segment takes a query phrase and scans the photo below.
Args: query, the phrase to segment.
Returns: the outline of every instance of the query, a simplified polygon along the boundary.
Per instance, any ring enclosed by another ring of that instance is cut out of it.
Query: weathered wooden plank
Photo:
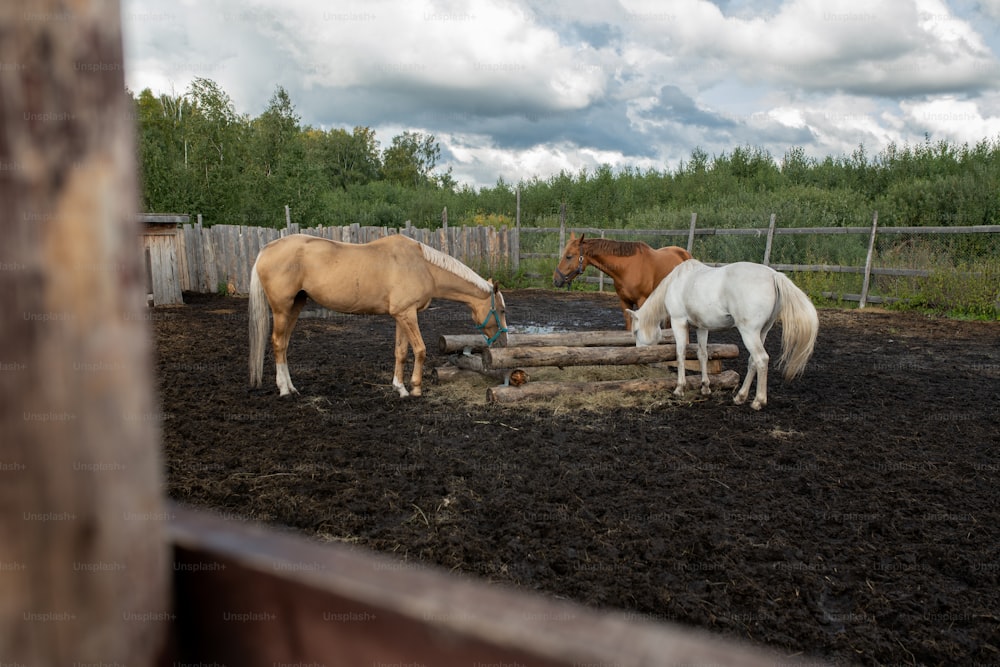
[[[153,286],[154,304],[159,305],[175,305],[183,303],[177,270],[177,256],[172,237],[161,236],[151,238],[149,244]]]
[[[570,347],[566,346],[489,348],[483,350],[482,355],[487,368],[507,368],[549,366],[608,365],[656,363],[677,360],[676,348],[673,344],[644,347]],[[708,344],[709,359],[735,358],[739,355],[738,347],[734,344]],[[697,345],[689,344],[684,351],[687,359],[696,359]]]
[[[184,229],[186,238],[185,245],[188,251],[189,289],[196,292],[202,292],[202,284],[201,277],[203,273],[204,253],[202,245],[203,241],[199,226],[192,225],[186,225]]]
[[[533,382],[518,387],[508,386],[497,386],[487,390],[487,401],[495,403],[515,403],[520,401],[541,399],[570,394],[587,394],[600,391],[608,391],[624,393],[669,392],[676,388],[677,380],[675,376],[663,378],[647,378],[628,380],[585,381],[577,382]],[[710,385],[713,389],[732,389],[738,385],[740,378],[738,373],[730,369],[717,374],[709,375]],[[700,388],[700,378],[688,378],[688,388]]]
[[[190,215],[186,214],[162,213],[142,213],[137,216],[140,223],[159,224],[185,225],[190,223]]]
[[[593,664],[647,665],[694,664],[761,666],[802,662],[705,633],[633,619],[619,613],[601,613],[592,609],[467,578],[347,546],[317,544],[298,536],[234,522],[172,505],[169,529],[176,547],[175,586],[177,597],[173,664],[194,662],[269,667],[280,664],[408,665],[473,665],[500,664],[563,667]]]

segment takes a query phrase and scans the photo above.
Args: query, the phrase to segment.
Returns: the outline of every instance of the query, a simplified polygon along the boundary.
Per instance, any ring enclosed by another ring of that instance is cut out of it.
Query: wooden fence
[[[358,225],[304,228],[294,223],[283,229],[246,226],[219,225],[204,227],[200,220],[194,224],[184,224],[179,235],[178,272],[182,290],[210,294],[231,283],[237,293],[246,294],[249,290],[249,274],[258,253],[267,243],[292,233],[302,233],[342,242],[365,243],[393,234],[402,234],[450,254],[483,275],[507,270],[515,243],[514,230],[485,227],[445,227],[434,230],[416,228],[408,225],[399,229]]]
[[[290,233],[304,233],[344,242],[363,243],[392,234],[403,234],[450,254],[485,276],[520,271],[522,260],[549,260],[554,268],[569,229],[562,214],[560,227],[449,227],[443,215],[443,227],[432,230],[406,226],[399,229],[358,225],[304,228],[290,221],[285,229],[225,225],[203,226],[200,215],[196,224],[185,224],[177,230],[176,273],[182,291],[210,293],[229,286],[238,293],[248,293],[250,269],[258,252],[267,243]],[[763,263],[782,272],[842,274],[856,274],[863,279],[858,293],[823,292],[823,296],[864,304],[892,301],[892,297],[878,295],[873,286],[873,277],[925,278],[933,274],[930,266],[904,267],[881,265],[875,240],[906,235],[952,235],[987,235],[1000,241],[1000,224],[954,227],[887,227],[879,226],[877,212],[868,226],[820,227],[778,227],[773,213],[766,227],[752,228],[698,228],[695,213],[688,229],[610,229],[575,227],[571,231],[608,238],[631,239],[642,238],[654,245],[684,244],[697,257],[705,259],[695,241],[715,237],[739,237],[764,240],[763,252],[748,247],[739,253],[739,259]],[[772,246],[776,236],[845,235],[868,237],[866,261],[859,265],[780,263],[772,261]],[[544,243],[546,252],[522,252],[522,238],[530,235],[557,237],[558,249],[551,241]],[[596,283],[604,290],[606,277],[594,270],[578,280]],[[549,276],[538,272],[525,271],[524,276],[543,279]]]
[[[888,276],[926,278],[932,274],[931,267],[905,268],[889,266],[877,266],[876,239],[888,235],[988,235],[1000,241],[1000,225],[950,226],[909,226],[891,227],[879,226],[877,211],[873,215],[870,226],[776,228],[776,214],[771,214],[767,228],[697,228],[697,213],[692,213],[690,225],[687,230],[653,230],[568,227],[565,220],[565,210],[561,209],[559,227],[517,227],[520,248],[520,234],[558,235],[558,246],[560,250],[565,247],[567,230],[601,237],[644,238],[663,238],[663,243],[653,245],[678,245],[686,242],[686,249],[697,257],[701,257],[695,246],[696,237],[742,237],[765,238],[764,252],[759,259],[748,253],[739,258],[744,261],[756,261],[783,272],[859,274],[863,277],[860,293],[841,293],[823,292],[824,297],[857,302],[862,309],[867,303],[892,302],[893,298],[870,294],[873,276]],[[771,261],[772,248],[775,236],[788,235],[862,235],[868,237],[865,265],[851,266],[831,264],[805,264],[775,263]],[[559,258],[559,253],[519,253],[518,262],[522,259],[551,259],[554,267]],[[583,275],[579,280],[598,284],[603,292],[606,277],[602,274],[593,277]],[[708,265],[719,266],[718,262],[705,261]]]

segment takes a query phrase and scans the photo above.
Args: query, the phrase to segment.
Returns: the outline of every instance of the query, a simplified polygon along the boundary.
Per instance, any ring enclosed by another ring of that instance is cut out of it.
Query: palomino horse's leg
[[[273,318],[272,343],[276,366],[276,382],[281,396],[286,396],[292,393],[299,393],[291,381],[287,363],[287,351],[291,334],[300,313],[307,300],[306,295],[300,291],[289,304],[276,308],[272,304]]]
[[[711,394],[708,372],[708,353],[707,349],[709,330],[700,327],[697,331],[698,348],[697,353],[702,377],[701,386],[701,393],[706,396]]]
[[[422,370],[426,355],[426,348],[417,324],[417,317],[415,312],[407,312],[396,317],[397,326],[396,330],[395,363],[392,385],[399,393],[400,397],[405,397],[409,395],[421,396]],[[412,390],[408,393],[404,384],[401,380],[409,347],[412,347],[414,358],[413,373],[411,379]]]
[[[676,349],[676,359],[678,366],[678,372],[677,385],[674,391],[675,396],[682,396],[686,388],[685,369],[685,356],[688,337],[688,324],[686,319],[678,318],[671,321],[671,328],[674,336]]]
[[[765,349],[763,339],[766,333],[740,329],[742,339],[749,352],[750,356],[746,377],[739,391],[734,399],[734,403],[741,404],[745,402],[749,394],[750,385],[756,375],[757,381],[755,398],[751,405],[752,409],[759,410],[767,404],[767,376],[769,357]]]

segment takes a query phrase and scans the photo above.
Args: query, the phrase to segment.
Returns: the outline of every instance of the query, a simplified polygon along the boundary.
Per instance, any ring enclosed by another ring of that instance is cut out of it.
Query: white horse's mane
[[[493,291],[489,283],[475,272],[463,263],[447,254],[420,242],[421,248],[425,259],[436,266],[450,272],[480,288],[484,293],[488,294]]]
[[[651,321],[660,322],[666,318],[667,312],[665,301],[666,290],[668,285],[666,277],[654,288],[640,309],[649,313],[649,319],[644,321]]]
[[[665,300],[666,292],[674,277],[678,275],[681,270],[689,270],[695,266],[705,266],[700,262],[692,258],[685,261],[680,264],[658,284],[650,294],[640,310],[648,309],[649,314],[653,321],[661,322],[668,316]],[[686,269],[684,265],[688,265]]]

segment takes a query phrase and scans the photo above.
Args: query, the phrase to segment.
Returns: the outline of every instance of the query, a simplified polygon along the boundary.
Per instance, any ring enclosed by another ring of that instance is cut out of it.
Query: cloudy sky
[[[794,145],[815,157],[849,155],[862,142],[871,155],[888,145],[944,139],[961,143],[1000,138],[1000,0],[664,0],[645,2],[601,0],[358,0],[123,0],[127,86],[181,95],[195,76],[213,79],[233,98],[238,112],[259,115],[278,84],[288,91],[304,124],[325,128],[362,125],[374,128],[383,146],[405,129],[434,134],[457,181],[477,186],[578,171],[602,164],[675,169],[697,146],[712,156],[745,144],[765,147],[778,160]]]

